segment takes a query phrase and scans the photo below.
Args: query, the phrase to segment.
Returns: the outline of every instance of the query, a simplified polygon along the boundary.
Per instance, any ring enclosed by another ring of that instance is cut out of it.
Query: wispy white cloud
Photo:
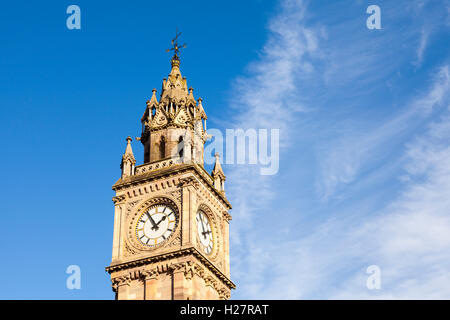
[[[421,33],[419,45],[417,49],[417,59],[415,62],[416,65],[419,66],[422,64],[423,58],[428,41],[429,33],[425,28],[422,28]]]
[[[326,201],[334,194],[339,186],[348,184],[356,180],[363,167],[369,165],[383,156],[382,150],[389,150],[388,145],[392,148],[398,145],[398,138],[402,133],[409,132],[418,125],[416,117],[420,119],[429,115],[433,108],[443,104],[449,89],[449,73],[448,66],[445,66],[437,73],[435,81],[428,92],[410,102],[409,106],[394,116],[378,125],[372,130],[363,129],[359,132],[353,131],[346,135],[342,135],[338,138],[331,141],[323,146],[324,150],[319,155],[322,160],[320,174],[316,186],[321,198]]]
[[[278,14],[270,22],[268,40],[260,55],[260,59],[249,66],[249,75],[237,79],[234,88],[234,93],[233,107],[239,112],[229,125],[238,128],[275,128],[281,130],[280,143],[284,146],[289,145],[289,137],[294,125],[294,114],[304,110],[300,101],[292,96],[298,94],[300,84],[298,79],[301,75],[311,72],[312,65],[309,60],[318,50],[317,45],[318,39],[315,30],[307,28],[301,23],[305,13],[305,7],[302,0],[288,0],[282,2]],[[245,219],[264,205],[264,199],[269,200],[273,194],[271,187],[272,177],[260,176],[258,168],[246,166],[230,167],[229,180],[233,182],[229,192],[234,204],[234,214],[237,219]],[[234,226],[235,233],[232,239],[239,239],[239,233],[244,226],[237,222]],[[258,199],[249,195],[253,194],[258,194]]]
[[[248,75],[238,78],[234,85],[233,106],[238,112],[229,125],[230,127],[245,128],[271,128],[280,129],[280,143],[283,148],[290,145],[289,137],[295,127],[294,116],[306,108],[297,97],[301,86],[300,79],[312,73],[314,68],[311,59],[320,54],[318,50],[318,42],[320,37],[314,29],[305,27],[303,23],[306,8],[302,0],[287,0],[282,2],[275,17],[271,20],[268,26],[268,39],[260,54],[260,58],[248,67]],[[264,255],[259,255],[254,261],[249,252],[260,252],[260,248],[253,246],[251,238],[252,230],[252,221],[259,218],[260,214],[275,196],[276,192],[273,188],[274,176],[261,176],[258,168],[250,166],[227,166],[227,180],[232,182],[227,190],[227,196],[233,204],[231,232],[233,278],[240,283],[246,283],[251,287],[253,276],[258,277],[261,273],[257,270],[262,263],[257,259],[264,259]],[[259,282],[255,278],[252,282]]]
[[[449,213],[450,203],[450,166],[450,111],[447,92],[446,110],[439,119],[430,124],[426,133],[415,138],[407,145],[406,156],[408,160],[404,167],[410,179],[402,193],[375,217],[357,227],[350,240],[365,243],[365,250],[357,250],[352,253],[365,261],[380,265],[382,272],[383,289],[377,293],[377,297],[414,299],[427,298],[448,298],[450,294],[450,279],[447,274],[450,267],[450,217]],[[354,276],[333,295],[338,298],[373,297],[374,293],[364,290],[361,276]]]
[[[435,83],[425,96],[430,97],[439,88],[447,87],[447,91],[440,101],[446,106],[439,119],[430,123],[426,132],[413,138],[406,144],[404,170],[409,178],[398,196],[376,212],[369,210],[361,202],[352,208],[355,212],[336,212],[324,221],[314,226],[307,236],[300,236],[295,240],[283,240],[275,244],[262,240],[264,245],[249,251],[249,261],[257,265],[251,275],[247,293],[255,298],[292,299],[321,298],[350,299],[399,299],[448,298],[450,294],[450,279],[447,274],[450,267],[450,217],[449,213],[450,203],[450,115],[448,84],[448,66],[444,66],[436,77]],[[366,268],[373,263],[381,268],[382,286],[381,290],[368,290],[366,286],[367,275]],[[416,102],[424,101],[423,97],[419,97]]]
[[[445,256],[450,246],[445,231],[449,226],[445,210],[449,206],[443,196],[450,193],[450,186],[436,178],[440,175],[449,181],[448,172],[431,160],[450,162],[450,154],[437,152],[446,146],[448,120],[444,117],[439,121],[435,121],[436,111],[441,112],[448,103],[449,71],[447,65],[439,70],[430,85],[423,85],[425,93],[411,92],[410,97],[400,100],[405,107],[397,107],[394,116],[391,111],[385,118],[364,123],[361,130],[351,125],[343,132],[332,132],[321,119],[317,126],[328,133],[317,155],[317,163],[310,167],[317,169],[316,194],[323,200],[334,200],[346,186],[369,184],[384,170],[390,181],[402,178],[403,183],[395,195],[375,211],[370,203],[377,200],[369,194],[363,199],[355,199],[336,209],[322,202],[326,212],[309,223],[303,219],[304,213],[287,205],[282,208],[278,200],[288,191],[290,198],[297,198],[297,180],[278,191],[275,183],[279,177],[260,176],[258,168],[247,166],[227,167],[229,186],[226,193],[233,205],[231,230],[232,279],[238,284],[239,298],[275,298],[288,299],[311,298],[385,298],[449,296],[447,282],[442,280],[449,263]],[[353,89],[364,98],[375,86],[384,86],[384,78],[399,74],[400,57],[387,54],[389,44],[396,41],[395,37],[377,38],[372,42],[349,43],[340,50],[334,33],[320,26],[311,27],[305,23],[308,12],[303,1],[283,1],[279,10],[269,25],[269,38],[257,61],[250,66],[248,75],[237,80],[234,92],[234,105],[239,112],[230,126],[245,128],[280,128],[282,144],[289,152],[298,131],[299,116],[318,111],[333,112],[310,105],[316,95],[307,91],[309,80],[325,83],[328,99],[343,88],[349,90],[342,94],[354,97]],[[365,268],[372,264],[380,265],[382,272],[382,291],[367,291]],[[421,137],[411,138],[429,121],[428,132]],[[410,56],[402,61],[409,65],[416,53],[415,47],[410,45]],[[351,27],[339,26],[348,31],[361,22],[350,21]],[[286,228],[277,230],[275,223]],[[350,198],[355,195],[350,192],[346,196]]]

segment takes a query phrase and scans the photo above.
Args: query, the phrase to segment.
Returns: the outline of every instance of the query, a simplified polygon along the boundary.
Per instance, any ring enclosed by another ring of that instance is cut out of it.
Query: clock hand
[[[163,216],[159,222],[155,224],[157,225],[154,227],[157,227],[160,223],[166,219],[166,216]]]
[[[158,226],[153,219],[149,213],[150,212],[147,212],[147,216],[148,216],[150,221],[152,225],[152,229],[155,230],[159,229],[158,228]]]
[[[211,233],[210,229],[209,231],[203,232],[202,233],[206,238],[205,234],[207,234]]]
[[[200,215],[200,219],[203,232],[202,233],[204,237],[205,238],[206,238],[205,234],[205,230],[202,217]]]

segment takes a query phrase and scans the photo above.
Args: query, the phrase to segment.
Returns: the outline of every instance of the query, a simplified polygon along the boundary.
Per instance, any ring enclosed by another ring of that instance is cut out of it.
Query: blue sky
[[[3,5],[0,14],[0,127],[3,143],[0,164],[3,171],[1,224],[2,274],[9,275],[1,282],[0,299],[113,299],[105,267],[111,261],[113,210],[111,185],[118,179],[120,159],[125,147],[125,136],[139,136],[141,116],[153,88],[160,88],[162,78],[168,76],[170,56],[164,52],[178,26],[188,47],[182,54],[181,70],[197,97],[203,97],[209,128],[280,128],[280,171],[274,176],[261,176],[256,165],[225,165],[227,197],[233,205],[231,231],[231,274],[238,287],[231,297],[244,299],[449,298],[450,206],[449,11],[450,1],[255,1],[136,2],[132,5],[108,1],[67,3],[18,1]],[[73,263],[82,267],[82,290],[67,290],[65,269]],[[65,9],[72,3],[81,6],[81,30],[67,30]],[[373,3],[381,8],[381,30],[366,29],[366,8]],[[372,264],[381,268],[381,290],[368,290],[366,268]],[[138,161],[142,162],[142,151],[136,142],[133,148]]]

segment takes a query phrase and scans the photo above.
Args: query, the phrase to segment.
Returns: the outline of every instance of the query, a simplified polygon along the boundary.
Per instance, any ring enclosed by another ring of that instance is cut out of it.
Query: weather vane
[[[184,44],[180,46],[177,41],[178,38],[181,34],[181,32],[178,32],[178,29],[176,29],[176,35],[174,39],[173,38],[171,42],[172,44],[172,48],[167,49],[166,52],[174,51],[176,57],[177,56],[178,58],[178,53],[179,53],[181,49],[186,48],[186,44]]]

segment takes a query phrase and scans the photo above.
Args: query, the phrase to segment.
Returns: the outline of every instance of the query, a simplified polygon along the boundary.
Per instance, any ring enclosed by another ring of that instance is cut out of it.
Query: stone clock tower
[[[142,129],[140,140],[144,148],[144,163],[137,166],[131,147],[132,140],[129,136],[121,164],[122,175],[112,188],[117,193],[113,198],[115,209],[112,260],[106,271],[111,275],[112,287],[117,299],[230,299],[230,292],[235,286],[230,279],[229,240],[230,205],[225,196],[224,184],[225,178],[217,153],[215,167],[210,175],[203,166],[204,144],[208,137],[206,130],[206,114],[202,105],[202,99],[194,100],[193,88],[188,88],[186,79],[180,72],[179,48],[174,38],[173,44],[175,53],[171,61],[172,68],[168,77],[163,79],[161,94],[158,100],[155,88],[141,119]]]

